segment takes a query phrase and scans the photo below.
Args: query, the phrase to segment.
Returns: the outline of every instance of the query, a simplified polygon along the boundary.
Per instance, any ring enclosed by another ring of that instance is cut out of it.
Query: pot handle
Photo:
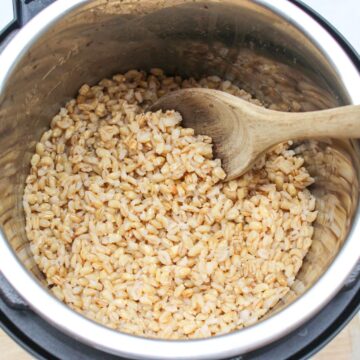
[[[0,296],[8,306],[14,309],[19,310],[23,310],[30,309],[28,305],[23,299],[15,290],[6,279],[0,271]]]

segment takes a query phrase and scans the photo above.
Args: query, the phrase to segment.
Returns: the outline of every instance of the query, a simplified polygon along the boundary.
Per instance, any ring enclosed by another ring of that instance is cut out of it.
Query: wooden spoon
[[[151,107],[152,111],[161,110],[176,110],[181,114],[183,119],[182,126],[194,129],[196,134],[208,135],[212,138],[214,146],[214,156],[221,159],[223,168],[227,175],[226,180],[231,180],[241,175],[249,169],[261,154],[277,144],[292,139],[301,139],[327,137],[338,138],[353,138],[360,137],[360,105],[354,106],[353,105],[311,112],[293,113],[282,112],[266,109],[221,91],[198,88],[192,88],[175,91],[161,98]]]

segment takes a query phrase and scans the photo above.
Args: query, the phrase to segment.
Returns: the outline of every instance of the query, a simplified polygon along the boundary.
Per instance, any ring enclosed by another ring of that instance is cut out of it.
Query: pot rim
[[[51,295],[21,263],[0,229],[0,251],[2,255],[0,270],[11,284],[37,314],[43,317],[51,324],[75,338],[98,349],[114,354],[130,358],[175,360],[176,359],[212,359],[225,358],[245,353],[268,344],[278,339],[298,327],[316,313],[332,299],[341,287],[360,257],[357,239],[360,229],[358,208],[354,216],[354,220],[346,240],[338,254],[328,269],[309,290],[284,309],[255,325],[224,335],[198,340],[162,340],[145,338],[118,332],[88,319],[74,311]],[[360,103],[360,77],[356,67],[346,53],[333,37],[313,18],[294,4],[284,0],[253,0],[258,4],[271,10],[293,24],[305,34],[325,56],[337,73],[347,91],[351,103]],[[36,16],[11,40],[0,56],[0,61],[2,70],[0,74],[0,95],[3,90],[16,65],[35,41],[57,21],[78,7],[88,2],[88,0],[58,0]],[[315,39],[313,34],[317,34]]]

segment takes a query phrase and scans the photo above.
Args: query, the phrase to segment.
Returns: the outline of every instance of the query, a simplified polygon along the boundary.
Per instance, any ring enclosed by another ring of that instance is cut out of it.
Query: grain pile
[[[31,160],[31,170],[27,179],[23,202],[26,216],[26,230],[34,257],[53,293],[72,308],[88,317],[117,330],[142,336],[174,339],[207,337],[228,332],[255,323],[288,292],[310,246],[313,232],[312,222],[316,219],[315,199],[306,188],[314,181],[303,166],[304,160],[289,149],[289,144],[281,144],[267,154],[249,173],[234,181],[222,183],[225,174],[218,159],[213,161],[211,139],[205,136],[195,136],[193,130],[180,127],[181,116],[173,111],[152,113],[143,111],[165,93],[179,88],[200,86],[222,90],[256,103],[250,95],[230,83],[213,76],[198,81],[165,76],[160,69],[153,69],[149,75],[134,70],[103,80],[96,86],[83,85],[76,99],[72,100],[53,118],[50,129],[44,133]]]

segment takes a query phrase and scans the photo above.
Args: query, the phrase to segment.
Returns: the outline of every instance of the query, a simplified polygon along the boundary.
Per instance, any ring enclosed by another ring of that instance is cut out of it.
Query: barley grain
[[[259,101],[231,83],[214,76],[197,81],[165,76],[161,69],[152,69],[149,75],[136,69],[103,80],[96,86],[82,85],[77,98],[71,101],[53,118],[50,129],[43,134],[33,156],[23,198],[27,233],[35,259],[55,296],[75,310],[114,329],[143,336],[177,339],[206,337],[228,332],[256,322],[288,292],[311,244],[312,224],[316,217],[315,199],[306,188],[313,180],[304,167],[302,157],[289,150],[289,143],[281,144],[269,152],[244,176],[225,184],[220,181],[226,177],[219,160],[213,160],[211,139],[180,126],[181,115],[173,111],[150,113],[143,112],[161,95],[178,88],[200,86],[224,90],[260,105]]]

